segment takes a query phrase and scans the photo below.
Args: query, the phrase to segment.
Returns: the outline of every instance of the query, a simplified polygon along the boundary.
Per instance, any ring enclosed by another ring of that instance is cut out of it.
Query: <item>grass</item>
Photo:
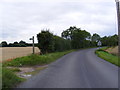
[[[107,49],[107,47],[106,47],[96,50],[96,54],[103,59],[109,62],[118,66],[120,66],[120,64],[118,62],[118,56],[111,54],[103,50]]]
[[[31,55],[18,58],[11,60],[13,61],[5,62],[4,61],[3,66],[13,66],[17,67],[15,66],[19,67],[24,66],[28,66],[41,65],[48,64],[54,61],[62,56],[71,52],[75,50],[69,50],[71,51],[60,52],[52,53],[44,55],[38,55],[34,54],[36,55],[31,54]]]
[[[12,69],[5,68],[8,66],[18,67],[27,66],[42,65],[48,64],[52,62],[65,55],[66,54],[67,54],[74,51],[75,50],[68,50],[70,51],[60,52],[51,53],[44,55],[34,55],[32,54],[28,56],[26,56],[19,58],[14,59],[11,61],[9,61],[3,62],[2,75],[3,82],[1,83],[3,83],[2,86],[5,90],[6,89],[14,87],[21,82],[25,80],[25,79],[18,77],[15,73],[15,72],[19,72],[20,70],[16,68]],[[33,75],[37,73],[39,71],[45,68],[46,67],[41,67],[43,68],[37,68],[35,72],[25,73],[28,74],[33,74]]]
[[[4,67],[2,69],[2,80],[3,78],[2,83],[2,88],[5,90],[9,90],[9,88],[11,88],[15,86],[19,83],[25,80],[26,79],[21,78],[16,75],[10,70]]]

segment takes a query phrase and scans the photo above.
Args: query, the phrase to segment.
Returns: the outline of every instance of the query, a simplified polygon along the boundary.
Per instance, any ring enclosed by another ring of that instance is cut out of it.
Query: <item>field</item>
[[[28,54],[32,54],[32,47],[1,47],[0,50],[0,59],[1,61],[14,59],[14,58],[30,55]],[[36,46],[35,49],[35,53],[39,53],[40,51]]]
[[[108,50],[104,50],[107,51],[109,53],[116,55],[118,55],[118,46],[114,47],[113,47],[106,49]]]

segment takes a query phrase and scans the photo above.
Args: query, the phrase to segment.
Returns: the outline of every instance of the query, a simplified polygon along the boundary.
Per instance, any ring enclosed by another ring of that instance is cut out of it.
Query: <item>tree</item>
[[[67,39],[70,40],[71,40],[71,41],[72,48],[76,48],[75,49],[86,47],[86,44],[88,47],[88,42],[89,42],[91,37],[90,33],[84,30],[81,30],[81,28],[78,28],[74,26],[72,27],[71,27],[68,29],[62,32],[62,37]]]
[[[54,35],[54,51],[62,51],[71,49],[71,44],[70,40],[67,40],[61,37]]]
[[[38,44],[39,49],[40,49],[43,54],[51,52],[55,51],[54,50],[54,40],[53,42],[54,38],[53,40],[53,35],[50,31],[49,33],[49,30],[44,31],[46,30],[42,30],[41,33],[37,34]]]
[[[92,40],[92,44],[93,46],[97,46],[98,41],[100,41],[100,37],[101,39],[100,35],[99,35],[95,33],[94,35],[93,33]]]
[[[13,44],[14,47],[19,47],[20,46],[18,42],[16,40]]]
[[[21,40],[19,43],[19,46],[24,47],[28,46],[27,45],[27,43],[26,42]]]
[[[117,46],[118,44],[118,35],[114,34],[116,35],[110,36],[107,37],[107,36],[102,37],[101,40],[103,46]]]
[[[94,42],[98,42],[100,39],[100,35],[99,35],[95,33],[94,35],[93,33],[92,40]]]
[[[2,47],[7,47],[7,42],[6,41],[2,41],[1,44]]]

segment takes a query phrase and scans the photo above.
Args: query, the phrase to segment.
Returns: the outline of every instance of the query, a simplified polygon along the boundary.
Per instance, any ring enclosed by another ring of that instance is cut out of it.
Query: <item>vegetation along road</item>
[[[71,53],[64,56],[48,66],[48,68],[42,71],[35,76],[34,76],[25,82],[19,85],[18,87],[23,88],[117,88],[118,86],[118,67],[96,56],[94,52],[95,52],[96,48],[92,48],[94,49],[89,49],[81,50],[74,52]]]

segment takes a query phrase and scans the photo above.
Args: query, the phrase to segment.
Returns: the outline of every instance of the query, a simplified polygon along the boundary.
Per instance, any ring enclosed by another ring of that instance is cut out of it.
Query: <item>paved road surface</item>
[[[85,50],[80,50],[75,52],[69,53],[71,54],[66,55],[59,59],[55,62],[49,65],[48,68],[42,71],[38,74],[20,85],[19,87],[22,88],[117,88],[118,86],[118,67],[101,59],[94,54],[95,49],[87,49]]]

